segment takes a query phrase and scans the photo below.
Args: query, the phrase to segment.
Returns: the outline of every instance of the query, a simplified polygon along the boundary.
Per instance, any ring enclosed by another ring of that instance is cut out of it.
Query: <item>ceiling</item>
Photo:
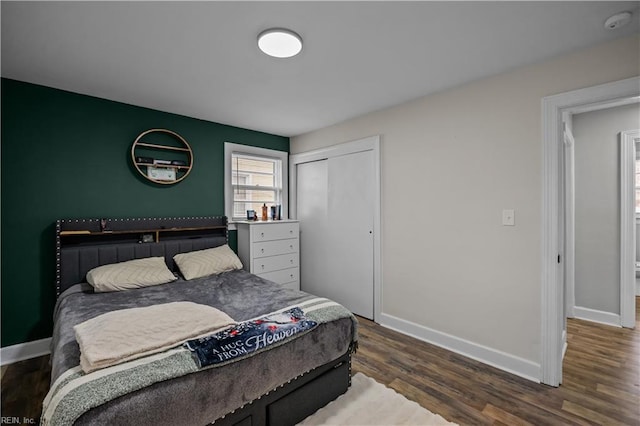
[[[216,122],[286,136],[294,136],[471,81],[640,31],[638,2],[593,1],[585,2],[261,2],[1,2],[1,73],[5,77]],[[291,59],[275,59],[262,54],[256,46],[257,34],[270,27],[286,27],[301,35],[305,44],[301,54]],[[631,24],[613,32],[603,27],[606,17],[621,11],[635,11]]]

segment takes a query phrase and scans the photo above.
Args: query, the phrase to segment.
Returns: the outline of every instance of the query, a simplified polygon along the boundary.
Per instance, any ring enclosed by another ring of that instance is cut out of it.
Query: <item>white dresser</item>
[[[291,220],[280,220],[282,221],[252,222],[237,222],[238,254],[245,270],[269,280],[296,290],[300,290],[299,267],[299,222]]]

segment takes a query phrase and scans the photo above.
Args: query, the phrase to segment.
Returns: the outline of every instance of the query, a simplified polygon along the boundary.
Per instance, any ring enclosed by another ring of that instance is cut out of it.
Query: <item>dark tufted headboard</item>
[[[149,218],[105,219],[65,219],[56,221],[56,295],[58,296],[65,290],[75,284],[85,281],[86,273],[97,266],[146,257],[164,256],[168,267],[175,272],[176,268],[173,258],[175,254],[220,246],[228,243],[227,218],[223,216],[215,217]]]

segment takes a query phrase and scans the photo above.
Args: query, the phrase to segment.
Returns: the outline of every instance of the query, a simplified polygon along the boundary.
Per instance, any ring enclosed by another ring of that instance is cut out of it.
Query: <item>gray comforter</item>
[[[79,417],[76,424],[163,425],[187,424],[205,425],[237,409],[305,372],[338,358],[347,352],[356,338],[356,320],[351,316],[339,315],[321,322],[318,327],[282,345],[224,366],[199,370],[168,380],[159,379],[151,385],[89,409]],[[243,321],[273,312],[288,306],[307,303],[316,296],[288,289],[260,278],[245,271],[241,270],[189,281],[180,280],[172,283],[140,289],[109,293],[94,294],[86,284],[74,286],[61,295],[55,307],[52,346],[52,385],[63,374],[78,366],[80,355],[72,326],[104,313],[116,310],[179,301],[189,301],[212,306],[225,312],[237,321]]]

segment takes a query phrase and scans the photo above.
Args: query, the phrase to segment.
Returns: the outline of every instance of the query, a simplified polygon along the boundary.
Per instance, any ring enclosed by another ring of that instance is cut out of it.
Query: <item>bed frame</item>
[[[351,373],[351,350],[338,359],[310,371],[279,387],[235,411],[212,423],[215,426],[221,426],[295,425],[347,391],[350,385]]]
[[[228,242],[227,218],[223,216],[211,217],[152,218],[98,219],[66,219],[56,221],[56,292],[57,296],[74,284],[85,281],[86,274],[90,269],[106,264],[153,256],[164,256],[167,264],[173,271],[178,270],[172,258],[175,254],[220,246]],[[340,358],[307,372],[213,422],[217,426],[294,425],[345,392],[350,385],[352,347]]]

